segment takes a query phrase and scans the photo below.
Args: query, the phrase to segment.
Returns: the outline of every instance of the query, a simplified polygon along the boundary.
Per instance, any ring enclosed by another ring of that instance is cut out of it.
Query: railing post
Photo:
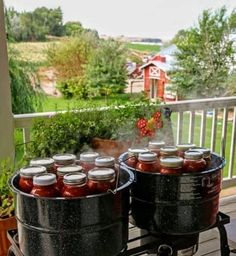
[[[11,95],[8,63],[7,46],[6,41],[6,37],[4,17],[4,9],[3,0],[0,0],[0,160],[8,158],[12,160],[14,156],[14,147],[13,118],[11,104]]]

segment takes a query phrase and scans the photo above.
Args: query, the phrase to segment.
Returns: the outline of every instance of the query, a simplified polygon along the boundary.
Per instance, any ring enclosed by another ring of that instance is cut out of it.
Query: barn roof
[[[160,69],[161,69],[166,72],[173,70],[173,66],[167,63],[164,63],[160,61],[151,61],[147,63],[145,63],[142,67],[141,65],[141,69],[142,69],[150,65],[154,65]]]

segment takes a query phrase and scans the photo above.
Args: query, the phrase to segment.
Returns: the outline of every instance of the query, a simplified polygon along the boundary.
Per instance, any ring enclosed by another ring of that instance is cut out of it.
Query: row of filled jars
[[[115,158],[110,156],[99,156],[99,154],[95,152],[87,152],[81,154],[79,160],[77,160],[75,155],[71,154],[59,154],[55,155],[51,158],[39,158],[31,160],[29,166],[20,169],[19,189],[24,192],[32,194],[36,196],[45,197],[78,197],[103,193],[107,192],[109,190],[115,190],[117,173],[115,166]]]
[[[130,148],[128,151],[128,157],[126,161],[126,164],[131,167],[144,172],[148,172],[166,174],[176,174],[197,172],[201,172],[206,170],[210,166],[211,162],[211,153],[210,149],[197,147],[193,144],[184,144],[173,146],[165,146],[165,142],[150,141],[147,148]]]

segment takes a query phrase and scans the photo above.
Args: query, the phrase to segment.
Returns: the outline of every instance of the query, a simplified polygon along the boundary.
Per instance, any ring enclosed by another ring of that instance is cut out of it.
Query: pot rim
[[[15,186],[13,183],[13,182],[18,175],[19,177],[19,171],[17,171],[9,178],[8,183],[9,186],[14,193],[26,196],[31,198],[43,200],[55,200],[59,201],[78,200],[88,199],[92,198],[101,197],[113,195],[115,196],[116,193],[121,191],[126,188],[130,188],[129,187],[134,181],[134,176],[133,172],[127,169],[123,169],[123,167],[121,170],[126,172],[127,174],[128,172],[129,177],[125,183],[121,186],[114,190],[113,189],[113,193],[108,191],[108,192],[103,193],[99,194],[91,195],[80,197],[67,198],[63,197],[40,197],[29,194],[22,191],[15,187]]]

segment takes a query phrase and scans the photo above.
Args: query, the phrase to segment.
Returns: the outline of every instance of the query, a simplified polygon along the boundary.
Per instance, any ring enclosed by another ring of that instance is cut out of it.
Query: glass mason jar
[[[183,158],[175,156],[167,156],[169,157],[164,157],[160,158],[160,167],[161,165],[160,172],[162,174],[181,174],[183,170]]]
[[[195,150],[188,150],[190,151],[186,151],[184,155],[184,164],[183,166],[184,172],[200,172],[206,170],[206,162],[203,158],[203,153],[199,151]]]
[[[30,161],[30,166],[42,166],[46,167],[48,173],[54,173],[55,169],[54,171],[54,161],[55,163],[54,159],[50,158],[36,158],[31,160]]]
[[[184,154],[185,152],[194,148],[195,148],[196,145],[191,143],[186,143],[182,144],[177,144],[176,146],[178,150],[178,156],[184,158]]]
[[[63,166],[65,166],[75,164],[76,158],[77,157],[73,154],[67,153],[63,154],[57,154],[52,157],[53,158],[55,162],[54,165],[54,169],[55,173],[57,172],[57,168]]]
[[[199,147],[195,148],[194,149],[194,150],[199,151],[203,153],[203,158],[206,162],[206,168],[209,168],[211,165],[211,150],[207,148]]]
[[[110,188],[111,190],[115,189],[116,181],[115,176],[116,178],[114,169],[108,168],[94,168],[88,172],[88,183],[89,193],[92,194],[98,194],[107,192]]]
[[[71,165],[67,166],[62,166],[57,168],[57,185],[60,192],[62,191],[64,185],[63,180],[65,175],[75,173],[82,172],[83,170],[82,166],[76,165]]]
[[[141,153],[145,153],[149,152],[149,150],[145,148],[129,148],[128,151],[128,159],[125,161],[127,165],[133,168],[136,168],[137,162],[138,164],[138,155]]]
[[[156,153],[157,155],[158,158],[160,155],[160,149],[164,147],[165,147],[165,142],[163,141],[150,141],[148,144],[148,149],[152,152]]]
[[[62,196],[65,197],[80,197],[87,196],[88,194],[88,188],[86,182],[86,174],[79,172],[78,173],[74,173],[68,174],[65,175],[63,180],[64,184],[64,187],[62,192]]]
[[[47,173],[43,174],[37,175],[33,177],[33,190],[32,188],[31,194],[39,197],[55,197],[59,196],[59,192],[56,185],[57,185],[57,182],[56,175],[52,173]]]
[[[80,164],[83,168],[84,172],[87,173],[87,172],[95,167],[95,160],[98,156],[99,158],[99,153],[95,152],[85,152],[80,154]]]
[[[173,146],[167,146],[160,149],[160,156],[162,157],[177,156],[178,156],[178,151],[177,147]]]
[[[157,154],[153,152],[149,152],[145,153],[140,153],[138,157],[138,162],[136,166],[136,170],[137,169],[144,172],[149,172],[156,173],[160,171],[160,167],[158,157],[157,159]]]
[[[33,177],[36,175],[46,173],[46,167],[42,166],[28,166],[30,167],[25,167],[20,169],[20,170],[19,189],[24,192],[26,193],[30,193],[33,187]]]

